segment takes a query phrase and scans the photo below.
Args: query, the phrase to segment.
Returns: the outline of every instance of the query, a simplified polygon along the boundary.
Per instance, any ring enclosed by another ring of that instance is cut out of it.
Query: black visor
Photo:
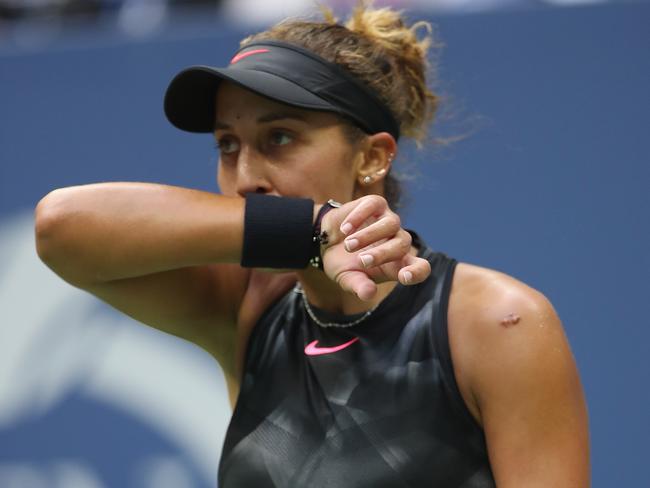
[[[182,71],[171,81],[165,96],[164,107],[166,116],[175,127],[192,132],[212,132],[214,127],[216,91],[221,80],[227,80],[261,95],[282,103],[307,109],[328,111],[340,114],[350,119],[367,133],[388,132],[397,140],[399,136],[399,126],[388,109],[373,92],[340,67],[298,46],[276,41],[261,41],[248,44],[237,53],[227,68],[218,68],[207,66],[193,66]]]

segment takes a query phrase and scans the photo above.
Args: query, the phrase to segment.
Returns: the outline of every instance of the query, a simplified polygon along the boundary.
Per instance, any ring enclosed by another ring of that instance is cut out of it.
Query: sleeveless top
[[[310,318],[296,289],[290,291],[267,310],[257,323],[249,339],[240,394],[226,435],[219,467],[219,488],[491,488],[496,486],[488,461],[484,433],[467,408],[457,386],[452,365],[447,332],[447,308],[453,274],[457,261],[427,248],[412,232],[419,256],[430,261],[432,273],[424,283],[411,286],[397,285],[368,318],[351,327],[321,327]],[[311,305],[320,322],[349,322],[363,315],[345,316],[326,312]]]

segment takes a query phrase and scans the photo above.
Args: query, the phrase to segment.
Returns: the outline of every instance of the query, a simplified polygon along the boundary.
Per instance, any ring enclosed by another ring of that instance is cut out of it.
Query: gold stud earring
[[[394,158],[395,154],[394,156],[394,153],[390,153],[388,157],[390,163],[391,162],[392,162]]]
[[[367,185],[371,183],[372,183],[373,180],[372,176],[371,176],[368,175],[363,178],[363,183]]]

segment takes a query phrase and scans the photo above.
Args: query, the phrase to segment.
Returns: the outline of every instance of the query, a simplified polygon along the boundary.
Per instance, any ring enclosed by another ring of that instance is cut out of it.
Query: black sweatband
[[[252,193],[247,193],[246,198],[244,225],[244,234],[241,266],[246,267],[291,269],[302,269],[308,265],[312,251],[313,218],[314,202],[310,199],[274,196]]]

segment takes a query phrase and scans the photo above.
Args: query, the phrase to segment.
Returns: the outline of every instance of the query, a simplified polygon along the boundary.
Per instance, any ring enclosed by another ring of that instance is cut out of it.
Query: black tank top
[[[226,436],[219,468],[219,488],[486,488],[495,486],[487,455],[483,431],[470,414],[459,392],[453,372],[447,332],[447,307],[453,273],[457,262],[443,254],[431,251],[414,235],[419,254],[431,263],[432,273],[424,283],[407,287],[398,284],[367,319],[351,327],[320,327],[309,317],[298,290],[291,291],[269,308],[257,323],[249,341],[241,390]],[[349,322],[358,317],[334,314],[312,307],[320,322]]]

